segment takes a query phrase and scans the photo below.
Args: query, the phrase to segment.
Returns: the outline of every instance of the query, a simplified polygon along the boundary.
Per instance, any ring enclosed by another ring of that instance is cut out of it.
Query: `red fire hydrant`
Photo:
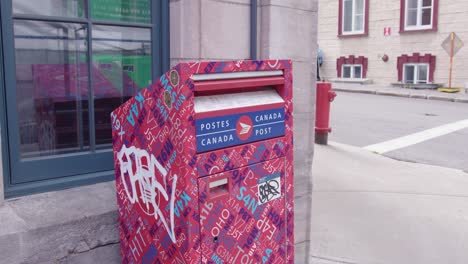
[[[328,133],[330,133],[332,129],[329,127],[330,109],[330,105],[336,96],[336,93],[332,91],[331,83],[319,82],[321,83],[317,83],[316,104],[316,112],[315,135],[315,143],[319,144],[326,145],[328,141]]]

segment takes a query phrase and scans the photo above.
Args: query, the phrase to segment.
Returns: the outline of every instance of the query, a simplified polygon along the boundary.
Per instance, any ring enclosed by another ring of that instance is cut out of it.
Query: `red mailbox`
[[[294,263],[293,200],[293,160],[292,75],[291,62],[286,60],[267,60],[261,61],[206,62],[181,63],[165,74],[154,84],[146,88],[112,112],[113,140],[122,263]]]

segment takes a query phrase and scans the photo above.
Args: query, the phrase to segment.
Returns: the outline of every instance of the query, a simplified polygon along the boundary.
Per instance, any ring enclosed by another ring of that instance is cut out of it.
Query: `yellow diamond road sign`
[[[454,37],[453,44],[454,42],[453,51],[453,56],[457,55],[456,54],[464,45],[463,41],[454,33],[453,34],[453,39]],[[444,41],[442,44],[442,46],[446,52],[450,55],[451,51],[452,35],[451,33]]]

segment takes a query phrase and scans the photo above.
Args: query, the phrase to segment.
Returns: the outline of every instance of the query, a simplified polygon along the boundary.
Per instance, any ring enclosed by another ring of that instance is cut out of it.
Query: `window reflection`
[[[16,14],[40,15],[51,16],[76,17],[85,17],[84,6],[84,0],[20,0],[12,0],[13,8],[13,13]]]
[[[96,144],[102,147],[110,147],[112,142],[111,129],[109,122],[110,112],[134,95],[141,89],[145,87],[151,83],[151,37],[150,30],[138,28],[109,26],[95,26],[93,29],[93,75],[94,95],[95,117],[95,126]]]
[[[88,72],[86,52],[86,41],[87,29],[84,25],[66,23],[14,20],[14,29],[16,65],[16,86],[18,115],[20,139],[20,148],[22,157],[31,157],[60,154],[86,150],[89,146],[88,119]]]

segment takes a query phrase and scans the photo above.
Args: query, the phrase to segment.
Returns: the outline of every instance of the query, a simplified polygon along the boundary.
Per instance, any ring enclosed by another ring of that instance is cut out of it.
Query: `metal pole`
[[[449,87],[447,88],[451,89],[452,87],[452,78],[453,62],[454,45],[454,32],[452,32],[451,35],[451,40],[450,57],[450,70],[449,83]]]
[[[88,82],[88,112],[89,146],[91,152],[95,152],[96,147],[95,128],[95,119],[94,96],[94,82],[93,73],[94,69],[93,58],[93,49],[92,45],[93,41],[93,25],[91,21],[91,6],[89,1],[85,1],[86,5],[86,9],[88,21],[87,26],[87,39],[86,37],[87,46]]]

